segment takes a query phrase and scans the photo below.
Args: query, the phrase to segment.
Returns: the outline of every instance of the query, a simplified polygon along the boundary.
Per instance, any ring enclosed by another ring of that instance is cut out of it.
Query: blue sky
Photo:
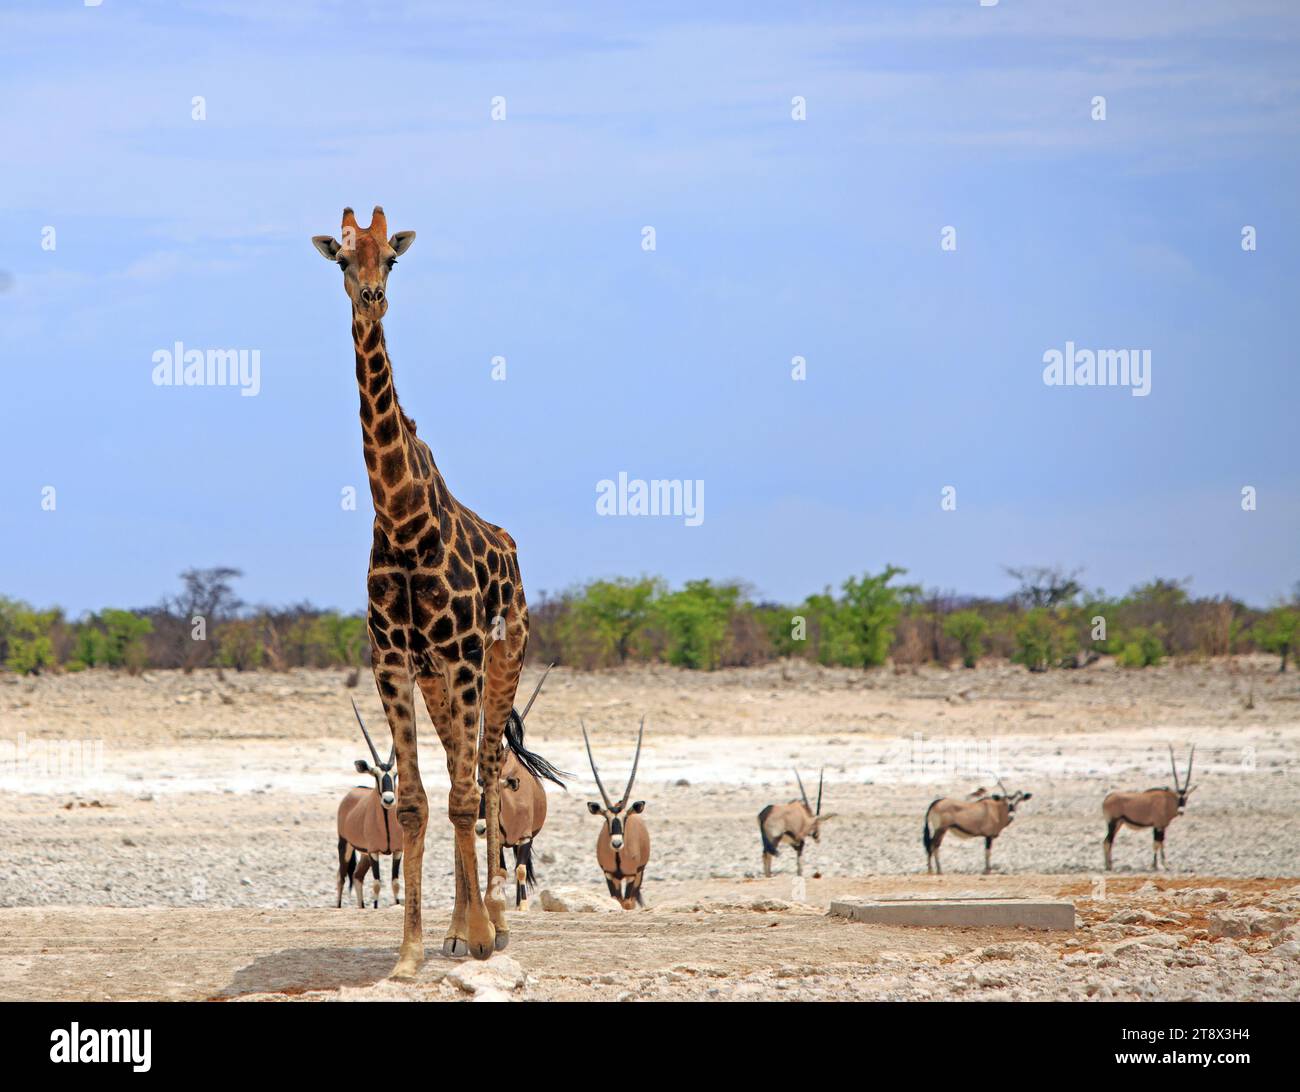
[[[515,534],[530,597],[593,577],[637,573],[746,579],[761,597],[790,600],[893,561],[924,585],[995,595],[1011,589],[1003,565],[1063,563],[1112,593],[1159,574],[1266,605],[1300,581],[1300,377],[1297,370],[1300,14],[1291,3],[976,2],[665,4],[635,16],[587,6],[383,3],[6,3],[1,16],[0,342],[5,380],[0,431],[0,592],[74,610],[155,603],[190,565],[237,565],[245,600],[361,608],[370,533],[347,308],[339,274],[311,248],[310,235],[338,232],[341,207],[385,205],[391,229],[419,232],[390,280],[386,330],[400,396],[460,500]],[[1152,350],[1152,393],[1043,385],[1043,352],[1066,345]],[[262,391],[154,386],[151,354],[174,345],[260,350]],[[704,480],[705,520],[597,516],[596,483],[624,471],[632,478]],[[1242,225],[1258,229],[1258,250],[1241,250]],[[347,485],[362,493],[357,512],[340,507]],[[807,380],[790,380],[793,356],[807,359]],[[943,487],[956,487],[957,510],[940,510]],[[1089,117],[1095,95],[1106,96],[1106,121]],[[939,248],[946,225],[957,228],[957,250]],[[505,96],[506,121],[491,120],[493,97]],[[491,379],[496,355],[507,358],[506,382]],[[805,98],[807,120],[791,119],[792,97]],[[1258,490],[1253,513],[1239,503],[1245,485]]]

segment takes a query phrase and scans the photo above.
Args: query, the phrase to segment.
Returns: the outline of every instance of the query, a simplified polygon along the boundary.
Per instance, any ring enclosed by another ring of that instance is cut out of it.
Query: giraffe
[[[402,942],[393,976],[411,977],[424,959],[421,906],[422,859],[429,806],[418,767],[414,691],[418,687],[444,749],[451,784],[447,807],[455,838],[455,902],[443,954],[484,959],[508,945],[499,815],[503,732],[512,707],[527,645],[528,617],[514,540],[505,530],[482,519],[451,495],[428,447],[398,403],[382,325],[388,306],[386,287],[390,270],[415,239],[414,231],[387,236],[385,211],[376,205],[369,227],[361,230],[351,208],[343,209],[341,242],[328,235],[312,237],[317,251],[340,266],[350,304],[364,454],[375,513],[368,579],[368,622],[375,682],[391,730],[399,776],[397,818],[402,830],[407,885]],[[475,828],[480,806],[479,782],[485,787],[487,891],[480,893]]]

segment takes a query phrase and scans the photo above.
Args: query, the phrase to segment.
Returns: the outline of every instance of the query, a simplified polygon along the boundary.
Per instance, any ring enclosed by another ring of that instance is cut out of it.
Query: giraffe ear
[[[403,231],[395,234],[389,239],[389,244],[398,256],[404,253],[414,241],[417,234],[413,231]]]
[[[339,242],[331,236],[314,236],[311,241],[322,256],[331,261],[337,261],[341,246]]]

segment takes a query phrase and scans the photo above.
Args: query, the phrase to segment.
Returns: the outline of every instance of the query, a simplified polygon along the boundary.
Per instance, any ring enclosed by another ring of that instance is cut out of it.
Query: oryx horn
[[[1190,788],[1192,767],[1193,763],[1195,748],[1194,743],[1189,754],[1189,761],[1184,783],[1184,791]]]
[[[542,674],[520,716],[521,721],[526,718],[549,672],[554,666],[554,662],[551,662]]]
[[[819,783],[816,813],[816,815],[820,816],[822,801],[822,793],[824,778],[824,766],[819,774]]]
[[[619,805],[620,809],[626,806],[627,802],[630,797],[636,774],[640,756],[644,729],[644,722],[645,718],[643,714],[641,720],[639,730],[638,741],[633,764],[622,800]]]
[[[369,734],[354,699],[350,699],[352,704],[353,709],[376,766],[381,766],[382,764],[377,751]]]
[[[1171,768],[1174,781],[1174,789],[1177,791],[1181,789],[1179,782],[1179,778],[1176,767],[1176,761],[1172,745],[1169,745],[1169,749],[1171,761]]]
[[[797,768],[795,768],[794,771],[800,790],[802,799],[805,806],[811,812],[811,805],[809,801]]]
[[[590,765],[598,788],[607,809],[612,810],[612,805],[609,798],[599,777],[591,750],[589,739],[585,728],[585,724],[580,717],[580,724],[583,734]]]

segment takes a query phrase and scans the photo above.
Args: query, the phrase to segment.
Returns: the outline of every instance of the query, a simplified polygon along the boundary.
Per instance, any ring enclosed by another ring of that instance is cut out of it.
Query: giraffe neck
[[[420,455],[412,422],[404,414],[398,402],[381,322],[364,319],[354,314],[352,326],[365,460],[377,519],[390,533],[399,532],[404,524],[427,511],[430,481],[437,475],[431,460]]]

